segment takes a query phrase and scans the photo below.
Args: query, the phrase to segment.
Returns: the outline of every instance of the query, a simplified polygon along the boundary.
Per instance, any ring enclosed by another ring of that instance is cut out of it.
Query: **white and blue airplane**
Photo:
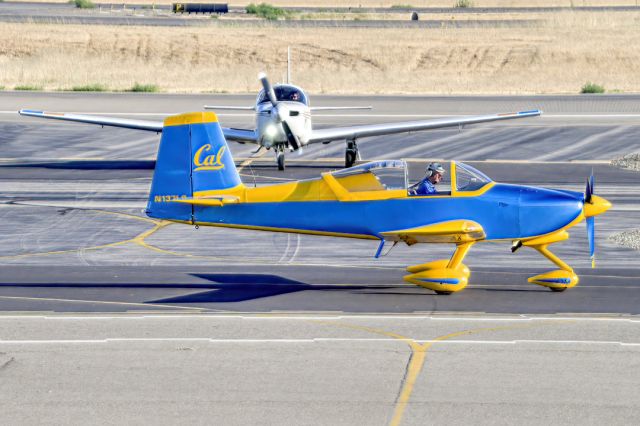
[[[296,151],[307,145],[318,143],[326,144],[336,140],[346,140],[345,167],[351,167],[359,157],[357,140],[361,138],[449,127],[460,127],[464,125],[527,117],[538,116],[543,112],[537,109],[518,112],[412,121],[377,124],[370,124],[318,129],[313,129],[311,113],[315,111],[363,109],[371,109],[367,106],[327,107],[312,107],[308,96],[300,87],[290,84],[280,84],[272,86],[264,73],[259,73],[259,79],[263,87],[258,95],[254,106],[241,107],[235,106],[205,106],[205,109],[255,110],[256,129],[244,129],[221,127],[226,140],[241,143],[257,144],[260,148],[274,149],[279,170],[285,170],[285,154],[287,150]],[[66,113],[49,112],[29,109],[23,109],[18,112],[25,116],[37,117],[158,132],[163,132],[163,122]]]

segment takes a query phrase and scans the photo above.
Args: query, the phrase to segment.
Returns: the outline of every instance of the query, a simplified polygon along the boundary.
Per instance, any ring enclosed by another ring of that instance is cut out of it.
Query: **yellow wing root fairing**
[[[408,229],[384,232],[380,233],[385,240],[394,241],[403,241],[408,245],[412,245],[418,243],[461,243],[481,240],[486,237],[485,233],[481,225],[471,220],[454,220]]]

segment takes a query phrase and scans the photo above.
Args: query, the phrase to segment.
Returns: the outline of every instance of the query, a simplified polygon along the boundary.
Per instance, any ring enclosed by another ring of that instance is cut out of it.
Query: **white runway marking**
[[[508,316],[477,316],[431,315],[417,314],[413,315],[365,314],[318,314],[314,315],[300,314],[267,314],[227,313],[223,314],[219,313],[168,314],[163,312],[156,314],[125,313],[118,315],[51,315],[0,315],[0,321],[17,319],[28,320],[50,320],[57,321],[80,320],[123,320],[196,319],[200,320],[215,319],[263,321],[286,320],[298,320],[302,321],[315,320],[366,320],[370,319],[383,320],[422,320],[445,321],[494,322],[531,322],[535,321],[554,322],[590,322],[594,321],[601,322],[619,322],[640,323],[640,318],[632,317],[619,317],[551,316],[547,315],[541,316],[526,315]]]
[[[385,343],[392,342],[403,344],[405,343],[390,336],[389,338],[336,338],[270,339],[222,339],[200,338],[117,338],[95,339],[77,339],[17,340],[0,340],[0,344],[23,344],[34,345],[41,344],[45,345],[52,344],[92,344],[125,343],[163,342],[196,343],[239,343],[252,344],[256,343],[297,344],[304,344],[324,342],[381,342]],[[507,340],[503,341],[495,340],[448,340],[444,341],[438,340],[415,340],[415,342],[423,344],[428,343],[442,345],[501,345],[536,344],[589,345],[610,345],[634,347],[640,347],[640,343],[632,342],[583,340]]]

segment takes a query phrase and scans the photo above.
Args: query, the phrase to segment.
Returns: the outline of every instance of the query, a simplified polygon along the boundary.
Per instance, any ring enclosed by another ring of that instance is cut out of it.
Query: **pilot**
[[[436,186],[442,179],[445,169],[440,163],[430,163],[426,170],[425,177],[420,181],[409,188],[409,195],[416,195],[421,196],[426,195],[437,194]]]
[[[290,100],[295,101],[299,101],[300,97],[299,93],[297,92],[293,92],[290,96]]]

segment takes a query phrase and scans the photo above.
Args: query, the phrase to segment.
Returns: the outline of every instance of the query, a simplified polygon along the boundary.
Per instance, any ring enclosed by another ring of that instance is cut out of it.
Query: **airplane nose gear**
[[[359,153],[357,145],[355,139],[353,140],[347,140],[347,147],[345,153],[345,167],[347,168],[352,167],[355,163],[358,158],[359,160]]]
[[[565,240],[570,236],[565,230],[546,236],[523,242],[523,245],[533,248],[560,268],[561,269],[548,272],[528,278],[528,282],[550,288],[552,291],[561,292],[578,284],[579,278],[575,273],[573,269],[554,254],[547,248],[550,244]]]
[[[407,271],[412,274],[403,277],[405,281],[434,291],[438,294],[445,295],[460,291],[467,286],[470,275],[470,271],[468,267],[461,262],[474,242],[465,242],[457,245],[456,250],[450,259],[444,259],[422,264],[407,267]]]
[[[274,150],[275,150],[278,168],[278,170],[282,171],[285,170],[285,150],[284,146],[276,146]]]

